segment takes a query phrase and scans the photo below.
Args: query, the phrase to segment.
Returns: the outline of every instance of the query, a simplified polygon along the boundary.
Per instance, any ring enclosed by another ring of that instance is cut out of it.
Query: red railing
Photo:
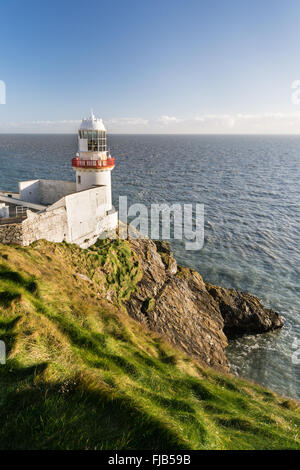
[[[72,167],[93,168],[99,169],[104,168],[111,168],[115,166],[115,159],[113,158],[109,158],[106,160],[84,160],[77,158],[73,158],[72,161]]]

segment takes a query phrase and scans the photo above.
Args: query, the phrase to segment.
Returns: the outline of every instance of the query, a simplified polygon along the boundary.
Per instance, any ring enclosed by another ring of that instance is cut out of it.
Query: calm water
[[[205,244],[203,250],[196,252],[186,252],[181,241],[172,244],[179,263],[196,268],[208,282],[255,293],[268,306],[280,312],[285,320],[285,329],[274,333],[242,338],[230,344],[228,354],[233,372],[250,378],[283,394],[300,398],[300,366],[292,363],[293,341],[300,338],[300,196],[299,192],[300,170],[300,137],[227,136],[129,136],[114,135],[109,138],[110,149],[117,162],[113,175],[114,202],[117,206],[119,195],[128,195],[130,203],[142,202],[148,205],[153,202],[205,203]],[[66,135],[0,135],[0,189],[17,190],[17,180],[38,178],[73,179],[74,175],[69,162],[76,151],[76,136]]]

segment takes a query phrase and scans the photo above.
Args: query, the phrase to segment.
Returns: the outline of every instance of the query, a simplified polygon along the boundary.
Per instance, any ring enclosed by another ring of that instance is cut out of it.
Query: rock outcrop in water
[[[228,339],[241,334],[262,333],[281,327],[283,323],[281,317],[270,309],[265,309],[257,298],[249,294],[214,286],[204,282],[200,274],[194,270],[178,266],[173,256],[169,243],[137,239],[130,241],[131,248],[136,254],[142,267],[143,275],[137,289],[126,304],[128,312],[131,316],[151,329],[160,333],[170,342],[202,362],[218,369],[227,371],[229,367],[225,352]]]
[[[277,313],[270,309],[264,308],[259,299],[251,294],[238,291],[234,289],[226,289],[206,283],[206,288],[215,301],[218,303],[219,309],[224,321],[224,326],[223,330],[227,337],[229,339],[246,334],[256,334],[263,333],[283,327],[283,320]]]

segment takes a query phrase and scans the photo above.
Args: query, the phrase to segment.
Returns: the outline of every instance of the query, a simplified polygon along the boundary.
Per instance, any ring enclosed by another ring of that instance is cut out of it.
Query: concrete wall
[[[101,186],[84,191],[68,195],[58,201],[43,212],[35,214],[29,212],[29,217],[22,223],[23,229],[23,244],[27,245],[38,239],[45,239],[49,241],[58,242],[65,240],[70,243],[75,243],[81,246],[88,246],[95,242],[97,238],[102,232],[116,227],[117,223],[117,212],[106,216],[107,196],[106,188]]]
[[[19,193],[6,191],[0,190],[0,196],[4,196],[16,198],[19,198]]]
[[[24,201],[44,205],[50,205],[54,203],[63,197],[76,191],[76,183],[74,182],[55,180],[33,180],[29,181],[19,182],[19,188],[21,199]]]
[[[81,248],[87,248],[95,243],[99,237],[104,232],[110,232],[110,236],[112,239],[116,235],[115,231],[118,225],[118,212],[116,211],[110,214],[97,221],[97,225],[96,230],[93,234],[90,234],[89,238],[82,238],[78,243]]]
[[[28,211],[28,218],[19,224],[0,225],[0,242],[5,243],[16,243],[24,245],[28,245],[37,240],[44,239],[54,242],[61,242],[64,240],[71,243],[75,243],[83,247],[87,247],[94,243],[102,232],[116,228],[118,221],[118,213],[115,212],[108,215],[106,210],[107,202],[106,198],[107,196],[106,188],[102,186],[64,196],[54,204],[43,211],[36,213]]]
[[[69,241],[77,243],[81,240],[89,237],[97,231],[97,222],[106,215],[107,198],[106,200],[107,193],[105,187],[97,187],[88,190],[75,193],[66,197],[66,207],[69,230]]]
[[[65,196],[71,194],[76,191],[76,183],[68,181],[48,180],[40,180],[40,196],[41,204],[50,205],[54,203]]]
[[[77,191],[81,191],[89,189],[95,186],[105,186],[107,195],[106,196],[107,202],[107,206],[106,210],[109,211],[112,207],[112,199],[111,176],[111,170],[94,170],[96,169],[91,170],[83,168],[78,167],[76,170],[76,187]],[[80,176],[80,182],[79,184],[78,176]]]
[[[19,187],[20,199],[27,202],[38,204],[40,204],[40,180],[31,180],[29,181],[25,181],[19,182]]]

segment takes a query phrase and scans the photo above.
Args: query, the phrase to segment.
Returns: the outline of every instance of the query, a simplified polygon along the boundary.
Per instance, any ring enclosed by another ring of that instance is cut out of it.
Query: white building
[[[103,232],[113,230],[118,226],[118,215],[112,204],[111,173],[116,163],[107,150],[106,137],[106,130],[101,119],[97,119],[92,113],[89,119],[83,119],[78,134],[78,153],[72,160],[72,166],[75,171],[76,182],[72,182],[56,180],[34,180],[19,182],[19,193],[11,193],[0,191],[0,203],[2,203],[0,213],[0,242],[27,245],[39,239],[44,239],[55,242],[65,241],[86,247],[94,243]]]

